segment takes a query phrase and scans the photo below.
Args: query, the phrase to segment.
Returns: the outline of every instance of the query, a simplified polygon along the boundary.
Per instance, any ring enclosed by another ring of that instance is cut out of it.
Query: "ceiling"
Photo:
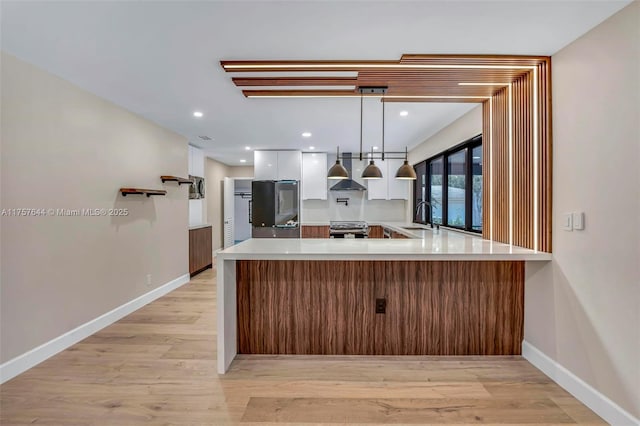
[[[246,98],[231,77],[264,77],[265,73],[225,73],[219,61],[250,60],[397,60],[404,54],[478,54],[551,55],[629,3],[613,0],[527,1],[476,1],[372,1],[340,2],[318,1],[261,2],[235,1],[185,1],[25,2],[1,1],[1,43],[2,49],[68,80],[127,109],[186,136],[193,145],[204,148],[207,155],[230,165],[253,163],[250,149],[294,149],[332,151],[339,145],[342,151],[358,151],[360,132],[360,98]],[[452,103],[388,102],[385,113],[385,149],[397,151],[413,147],[477,105],[472,103]],[[364,99],[363,137],[365,150],[381,145],[382,105],[377,99]],[[314,76],[356,77],[354,72],[313,72]],[[285,75],[297,77],[309,74],[294,71]],[[203,111],[203,118],[193,118],[193,111]],[[198,136],[209,136],[212,141],[201,141]],[[312,132],[310,138],[302,138],[302,132]],[[406,117],[400,117],[400,111],[409,111]]]

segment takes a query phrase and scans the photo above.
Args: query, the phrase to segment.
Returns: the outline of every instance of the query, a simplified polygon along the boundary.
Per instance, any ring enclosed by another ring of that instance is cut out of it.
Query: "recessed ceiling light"
[[[199,111],[195,111],[194,113],[193,111],[193,116],[199,118],[203,117],[203,113]]]
[[[310,150],[314,150],[316,148],[314,146],[310,146],[309,148]]]
[[[245,150],[251,150],[251,147],[249,146],[245,146]]]
[[[239,159],[240,163],[246,163],[246,159],[240,159],[240,161]]]
[[[307,138],[312,136],[312,133],[308,132],[303,132],[302,135],[303,137]]]
[[[409,116],[407,115],[409,114],[408,111],[402,111],[398,114],[403,117]]]
[[[377,150],[380,149],[376,146],[373,146],[372,148],[373,150]]]

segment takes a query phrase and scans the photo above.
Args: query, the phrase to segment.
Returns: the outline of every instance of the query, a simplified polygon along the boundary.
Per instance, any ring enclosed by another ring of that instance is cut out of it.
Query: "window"
[[[466,215],[465,211],[466,181],[466,164],[467,150],[466,148],[447,156],[447,223],[449,226],[464,227]]]
[[[478,145],[472,149],[472,162],[471,160],[472,168],[471,172],[472,178],[472,189],[471,200],[472,218],[471,222],[472,230],[477,231],[482,231],[482,197],[483,193],[482,164],[482,146]]]
[[[414,222],[425,224],[429,222],[476,232],[482,232],[482,136],[479,135],[448,150],[415,165],[417,177],[414,188]],[[427,199],[429,204],[425,203]]]
[[[431,192],[430,196],[431,210],[431,215],[432,223],[437,224],[443,224],[443,183],[444,161],[443,156],[430,161],[430,186]],[[423,221],[424,224],[427,221]]]

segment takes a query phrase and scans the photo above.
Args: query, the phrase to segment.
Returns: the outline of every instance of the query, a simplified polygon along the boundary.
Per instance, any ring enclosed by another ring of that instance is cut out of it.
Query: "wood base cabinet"
[[[329,238],[330,236],[329,229],[329,225],[321,226],[323,225],[318,226],[314,225],[303,225],[301,231],[301,238]]]
[[[517,355],[521,353],[524,311],[524,261],[288,261],[248,260],[236,262],[238,333],[238,352],[245,354],[397,355]]]
[[[212,227],[210,226],[189,230],[189,270],[190,276],[193,276],[200,272],[212,267]]]

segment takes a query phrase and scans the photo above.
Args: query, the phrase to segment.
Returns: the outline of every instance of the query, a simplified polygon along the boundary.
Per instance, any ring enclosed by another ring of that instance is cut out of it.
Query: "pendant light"
[[[375,165],[373,158],[372,159],[371,157],[369,164],[364,170],[362,174],[362,178],[365,179],[381,179],[383,176],[381,171],[377,165]],[[371,153],[372,154],[372,158],[373,156],[373,149]]]
[[[408,162],[408,150],[405,146],[405,159],[403,164],[397,171],[396,175],[396,179],[415,180],[417,176],[414,169]]]
[[[361,177],[364,179],[381,179],[383,175],[379,167],[375,163],[373,157],[373,152],[372,150],[370,162],[364,170]],[[384,99],[382,99],[382,159],[384,162],[384,129],[385,107]],[[361,122],[360,145],[360,151],[362,154],[362,127],[363,105],[363,90],[361,89]],[[384,97],[384,91],[383,94]]]
[[[348,172],[344,166],[340,162],[339,147],[337,147],[337,154],[336,163],[332,166],[328,172],[327,178],[337,180],[346,179],[349,177]]]

